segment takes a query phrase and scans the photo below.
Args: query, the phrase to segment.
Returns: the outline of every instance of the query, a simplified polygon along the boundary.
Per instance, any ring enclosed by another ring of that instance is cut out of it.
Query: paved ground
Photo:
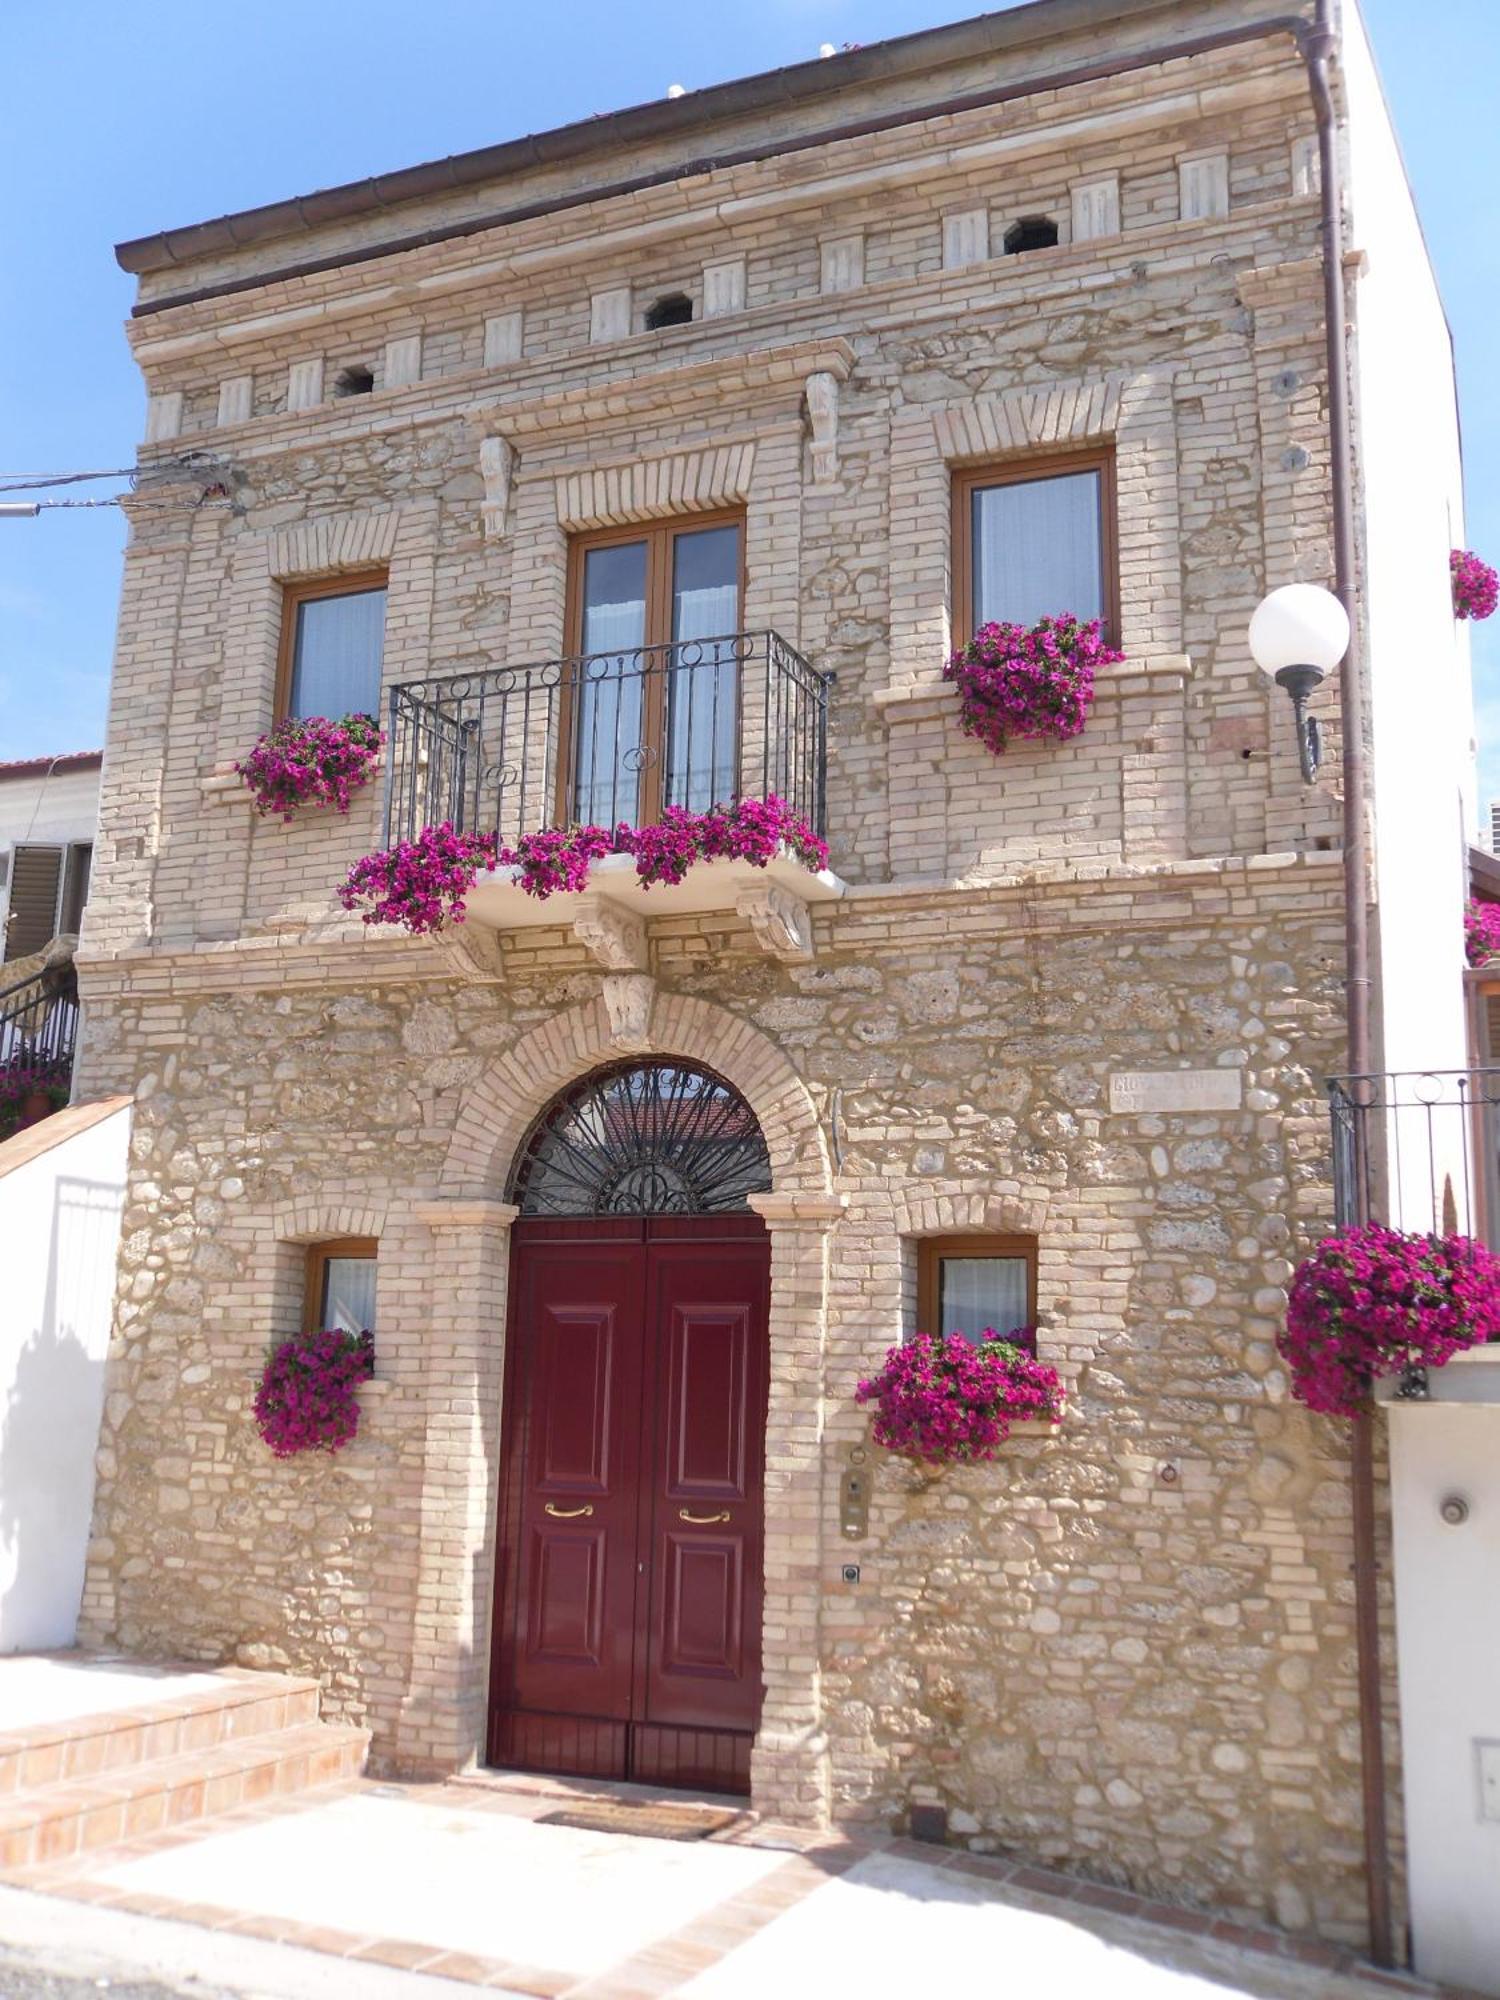
[[[341,2000],[456,1993],[455,1981],[543,2000],[798,2000],[832,1984],[865,2000],[905,2000],[922,1991],[1044,2000],[1368,2000],[1434,1989],[1360,1969],[1332,1948],[1296,1944],[1031,1869],[901,1842],[874,1848],[741,1822],[709,1841],[682,1843],[538,1825],[535,1818],[570,1795],[548,1781],[491,1779],[421,1787],[361,1785],[337,1794],[265,1803],[205,1825],[186,1825],[33,1876],[34,1884],[73,1902],[23,1900],[53,1913],[51,1937],[76,1939],[87,1925],[134,1924],[133,1953],[120,1956],[117,1994],[247,2000],[282,1994]],[[130,1967],[209,1980],[197,1989],[125,1978]],[[0,1941],[17,1941],[8,1895],[0,1890]],[[43,1930],[30,1963],[62,1973]],[[152,1940],[177,1939],[178,1958],[163,1961]],[[97,1986],[50,1988],[68,2000]],[[18,1996],[50,1993],[34,1983],[13,1988]]]

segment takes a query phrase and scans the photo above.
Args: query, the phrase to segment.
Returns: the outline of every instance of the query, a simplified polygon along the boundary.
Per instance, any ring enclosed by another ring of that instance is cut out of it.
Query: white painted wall
[[[1348,113],[1349,244],[1368,261],[1354,286],[1354,383],[1363,528],[1367,658],[1373,731],[1373,782],[1379,944],[1374,998],[1378,1068],[1402,1071],[1461,1066],[1467,1060],[1462,985],[1462,908],[1467,892],[1466,845],[1477,820],[1468,629],[1452,617],[1448,553],[1463,542],[1462,470],[1450,335],[1372,56],[1354,0],[1343,0],[1343,73]],[[1430,1227],[1425,1150],[1403,1144],[1411,1226]],[[1457,1147],[1460,1120],[1444,1122]]]
[[[0,1313],[0,1653],[70,1645],[75,1637],[94,1491],[95,1467],[130,1127],[128,1103],[18,1165],[7,1166],[7,1157],[36,1144],[30,1132],[0,1145],[0,1245],[4,1246],[4,1309]],[[71,1123],[78,1111],[58,1115]]]
[[[1438,1400],[1424,1406],[1389,1405],[1395,1559],[1396,1609],[1409,1885],[1415,1968],[1423,1976],[1500,1996],[1500,1402]],[[1433,1390],[1476,1387],[1480,1373],[1500,1375],[1499,1353],[1476,1368],[1455,1362],[1433,1376]],[[1449,1495],[1465,1499],[1469,1518],[1457,1527],[1444,1523],[1439,1508]],[[1492,1786],[1482,1786],[1482,1744],[1490,1744]]]

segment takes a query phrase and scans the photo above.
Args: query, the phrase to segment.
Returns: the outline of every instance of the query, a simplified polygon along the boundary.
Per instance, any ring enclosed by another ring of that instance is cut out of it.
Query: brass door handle
[[[706,1525],[731,1522],[731,1513],[725,1510],[704,1515],[695,1514],[689,1508],[680,1508],[678,1518],[684,1522],[696,1525]]]
[[[544,1511],[548,1516],[558,1519],[574,1519],[593,1515],[594,1509],[591,1503],[572,1509],[561,1508],[549,1500],[544,1507]]]

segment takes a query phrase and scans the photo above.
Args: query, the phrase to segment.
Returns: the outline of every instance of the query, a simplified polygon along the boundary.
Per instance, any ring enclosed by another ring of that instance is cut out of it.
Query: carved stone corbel
[[[481,512],[485,540],[498,540],[505,535],[516,454],[510,443],[501,436],[489,436],[481,440],[479,451],[479,466],[484,485],[484,497]]]
[[[503,982],[504,975],[502,949],[498,933],[473,921],[461,925],[445,924],[430,934],[430,940],[457,977],[471,984],[495,984]]]
[[[576,899],[573,934],[601,967],[610,972],[644,972],[649,969],[645,921],[596,894],[583,894]]]
[[[826,486],[838,483],[837,443],[838,427],[838,380],[831,372],[814,372],[805,379],[804,392],[811,432],[811,461],[814,486]]]
[[[627,1054],[644,1053],[651,1049],[650,1018],[655,992],[655,981],[649,976],[636,973],[622,973],[608,975],[603,982],[603,998],[609,1023],[610,1047]]]
[[[764,882],[745,886],[739,893],[736,903],[737,912],[750,924],[760,948],[769,955],[786,963],[806,963],[814,958],[811,912],[807,903],[782,884]]]

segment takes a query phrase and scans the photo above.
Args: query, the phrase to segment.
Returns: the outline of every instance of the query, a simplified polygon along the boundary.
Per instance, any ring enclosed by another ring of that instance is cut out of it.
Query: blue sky
[[[6,200],[1,208],[0,472],[126,466],[142,430],[143,395],[121,330],[132,288],[111,257],[114,241],[466,149],[665,94],[809,58],[822,42],[873,41],[979,11],[931,0],[569,0],[525,8],[513,0],[367,0],[265,0],[235,8],[194,1],[12,0],[7,12]],[[1464,414],[1470,545],[1500,564],[1500,378],[1489,360],[1500,307],[1500,254],[1488,191],[1500,185],[1500,134],[1488,65],[1474,56],[1493,40],[1494,0],[1364,0],[1454,330]],[[0,759],[89,747],[102,741],[124,522],[112,509],[0,522]],[[1488,747],[1481,794],[1500,793],[1500,617],[1475,632],[1482,740]]]

